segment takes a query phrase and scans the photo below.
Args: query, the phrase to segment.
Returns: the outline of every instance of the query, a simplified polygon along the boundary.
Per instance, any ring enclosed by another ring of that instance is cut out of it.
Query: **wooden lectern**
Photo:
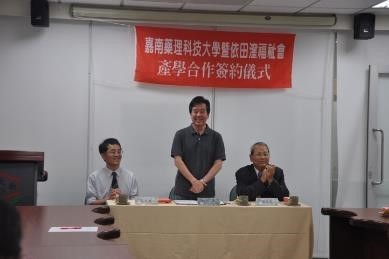
[[[15,205],[36,205],[37,197],[37,181],[47,181],[47,173],[44,169],[44,152],[15,151],[5,150],[0,150],[0,199],[6,200]]]

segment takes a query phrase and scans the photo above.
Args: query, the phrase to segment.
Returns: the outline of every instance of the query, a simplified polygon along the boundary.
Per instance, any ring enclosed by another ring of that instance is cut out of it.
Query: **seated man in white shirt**
[[[108,138],[99,145],[99,152],[102,158],[106,162],[106,167],[100,169],[89,175],[87,185],[87,191],[85,200],[86,204],[90,204],[97,205],[106,204],[106,201],[110,199],[115,199],[120,194],[127,194],[130,198],[138,194],[138,185],[133,173],[125,168],[120,167],[122,156],[122,149],[118,140],[114,138]]]

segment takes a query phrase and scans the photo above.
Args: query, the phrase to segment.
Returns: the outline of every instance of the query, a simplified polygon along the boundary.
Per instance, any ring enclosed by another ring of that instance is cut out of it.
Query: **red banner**
[[[136,59],[135,80],[141,82],[169,85],[183,85],[207,87],[246,88],[291,88],[291,75],[295,34],[258,33],[240,32],[212,31],[150,27],[136,26]]]

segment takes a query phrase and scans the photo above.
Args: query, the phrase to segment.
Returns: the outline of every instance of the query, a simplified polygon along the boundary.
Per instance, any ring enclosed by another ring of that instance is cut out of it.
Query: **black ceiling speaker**
[[[49,5],[47,0],[31,0],[31,24],[32,26],[41,27],[49,27]]]
[[[366,13],[361,13],[354,16],[354,39],[371,39],[374,37],[375,29],[375,16],[374,14]]]

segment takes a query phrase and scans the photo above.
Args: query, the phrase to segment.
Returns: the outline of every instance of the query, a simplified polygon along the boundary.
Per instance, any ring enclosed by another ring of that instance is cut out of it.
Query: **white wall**
[[[182,88],[141,85],[133,81],[134,51],[134,30],[123,26],[52,21],[48,29],[31,28],[28,19],[0,17],[0,73],[0,116],[1,126],[0,149],[36,150],[45,152],[45,168],[49,173],[49,181],[38,185],[38,203],[46,205],[63,204],[83,204],[87,174],[103,165],[96,147],[104,138],[112,136],[119,138],[125,151],[123,163],[136,173],[142,195],[166,196],[173,185],[176,170],[170,157],[171,142],[176,130],[189,125],[188,103],[193,96],[200,95],[215,99],[215,109],[211,113],[214,118],[214,128],[223,135],[226,148],[227,160],[217,178],[217,197],[227,199],[229,191],[235,183],[234,174],[238,168],[248,163],[249,146],[255,141],[266,141],[270,146],[273,162],[284,169],[288,186],[292,194],[299,195],[302,201],[312,206],[313,210],[315,231],[315,256],[327,256],[327,218],[320,215],[320,208],[329,206],[329,165],[331,78],[333,58],[333,34],[328,32],[297,31],[293,68],[293,88],[284,90],[256,90],[210,89],[186,87]],[[89,87],[89,65],[91,74]]]
[[[0,149],[39,151],[45,151],[45,169],[50,173],[48,182],[38,184],[38,203],[51,205],[60,204],[81,204],[85,191],[87,150],[88,86],[88,24],[53,22],[50,29],[32,28],[28,18],[22,18],[0,17]]]

